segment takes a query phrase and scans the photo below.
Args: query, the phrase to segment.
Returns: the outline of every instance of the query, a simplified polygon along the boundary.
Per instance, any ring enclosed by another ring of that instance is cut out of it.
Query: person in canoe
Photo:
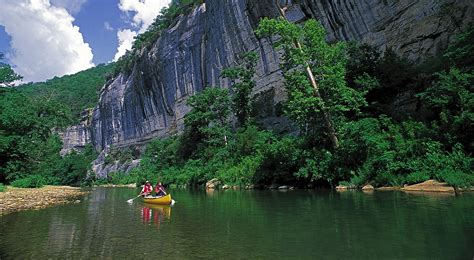
[[[140,193],[141,196],[146,196],[151,194],[153,190],[153,188],[149,181],[146,181],[145,184],[142,189]]]
[[[155,192],[157,197],[165,196],[167,194],[164,187],[160,181],[158,181],[155,187]]]

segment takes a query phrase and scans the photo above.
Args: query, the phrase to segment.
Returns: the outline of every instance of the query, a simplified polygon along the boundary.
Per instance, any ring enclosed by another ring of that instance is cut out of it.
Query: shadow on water
[[[473,258],[474,251],[474,194],[464,194],[460,196],[444,196],[395,192],[341,192],[304,190],[284,191],[223,191],[171,190],[171,194],[177,202],[174,207],[145,204],[137,199],[131,205],[125,202],[136,195],[138,190],[127,188],[96,188],[81,203],[59,206],[42,210],[19,212],[0,217],[0,258],[26,258],[41,257],[54,258],[125,257],[156,256],[178,258],[202,257],[207,258],[405,258]]]

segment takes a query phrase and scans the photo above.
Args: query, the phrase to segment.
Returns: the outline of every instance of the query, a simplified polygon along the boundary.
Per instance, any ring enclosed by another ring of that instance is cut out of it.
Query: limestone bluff
[[[101,90],[99,103],[84,119],[80,125],[72,127],[62,136],[65,144],[64,151],[91,143],[101,153],[93,168],[99,176],[105,176],[109,171],[127,170],[130,165],[103,166],[102,162],[108,147],[124,147],[132,145],[142,145],[153,138],[166,136],[180,131],[183,126],[183,118],[187,111],[186,98],[209,86],[228,87],[228,82],[219,76],[222,69],[236,64],[240,53],[256,50],[260,57],[257,67],[256,86],[253,90],[259,110],[258,120],[269,128],[285,132],[290,125],[276,108],[286,98],[279,66],[279,55],[265,39],[258,39],[253,32],[260,18],[279,16],[274,0],[208,0],[201,5],[188,14],[180,16],[171,27],[164,31],[161,36],[148,50],[144,49],[129,75],[120,74],[108,82]],[[365,0],[294,0],[291,5],[286,16],[294,22],[301,22],[310,18],[318,19],[329,33],[328,41],[340,40],[364,42],[382,49],[391,48],[401,55],[417,62],[428,56],[440,53],[455,36],[473,20],[474,2],[469,0]]]

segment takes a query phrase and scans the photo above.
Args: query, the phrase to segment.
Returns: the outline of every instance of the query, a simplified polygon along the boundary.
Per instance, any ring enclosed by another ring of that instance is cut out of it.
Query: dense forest
[[[339,184],[358,186],[370,183],[375,186],[400,186],[435,178],[456,187],[468,187],[474,184],[473,134],[474,104],[473,79],[474,31],[472,27],[460,35],[441,56],[426,59],[423,64],[413,64],[389,49],[382,53],[369,45],[343,42],[327,43],[325,30],[317,21],[309,20],[303,25],[296,25],[280,19],[263,19],[255,32],[259,38],[279,36],[274,48],[280,48],[283,54],[281,63],[288,99],[283,106],[284,113],[298,129],[297,133],[278,135],[262,127],[256,117],[256,105],[250,93],[255,84],[255,67],[259,56],[251,52],[242,55],[238,66],[224,69],[221,76],[229,79],[231,85],[228,89],[217,86],[208,87],[187,101],[192,110],[185,116],[185,129],[183,133],[163,139],[157,139],[148,144],[139,167],[126,174],[121,172],[113,173],[105,180],[96,180],[93,174],[87,175],[91,161],[97,156],[91,146],[79,154],[74,152],[62,158],[58,155],[62,143],[56,132],[78,121],[81,110],[96,105],[99,90],[108,75],[129,71],[140,50],[148,48],[164,28],[168,27],[178,15],[187,12],[200,1],[174,1],[169,8],[162,11],[148,31],[136,38],[133,49],[115,64],[104,65],[73,75],[14,88],[0,88],[0,181],[22,187],[34,187],[46,184],[128,183],[159,179],[168,184],[202,185],[211,178],[219,178],[223,183],[231,185],[266,187],[273,184],[286,184],[298,187],[333,187]],[[410,93],[418,108],[412,113],[399,113],[393,101],[404,93]],[[131,149],[123,149],[107,155],[106,163],[131,159]],[[15,80],[0,73],[2,83],[14,82],[20,75],[13,74]]]
[[[90,167],[90,163],[97,156],[91,145],[82,154],[72,153],[64,157],[59,156],[62,145],[58,132],[79,121],[81,111],[86,108],[93,108],[97,102],[99,89],[104,85],[106,77],[114,71],[114,64],[102,65],[75,74],[52,79],[44,82],[24,84],[17,87],[12,87],[13,83],[19,78],[8,65],[3,64],[1,69],[5,71],[1,76],[2,83],[9,83],[10,87],[0,87],[0,182],[10,183],[15,186],[24,187],[35,187],[47,184],[59,184],[78,185],[84,180]]]

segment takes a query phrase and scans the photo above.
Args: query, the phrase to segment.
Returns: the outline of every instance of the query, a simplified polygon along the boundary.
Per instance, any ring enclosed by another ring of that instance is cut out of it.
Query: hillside
[[[72,75],[68,75],[60,77],[56,77],[45,82],[40,82],[24,84],[17,88],[22,93],[30,97],[37,96],[35,97],[41,96],[49,99],[53,99],[70,107],[73,118],[76,123],[80,120],[80,114],[84,109],[93,107],[97,104],[100,90],[104,85],[108,76],[112,74],[115,68],[115,63],[105,65],[101,64],[92,68]]]

